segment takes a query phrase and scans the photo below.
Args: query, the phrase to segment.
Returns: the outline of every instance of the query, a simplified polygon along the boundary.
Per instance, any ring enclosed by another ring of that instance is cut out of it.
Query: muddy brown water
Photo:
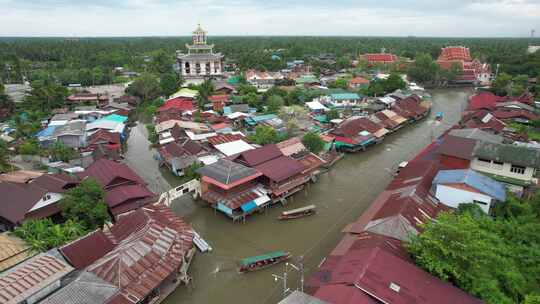
[[[275,282],[271,274],[283,275],[284,264],[248,274],[237,274],[236,261],[241,258],[276,250],[290,251],[295,257],[303,255],[306,279],[342,237],[341,231],[345,225],[358,217],[391,180],[393,172],[399,163],[410,159],[451,125],[457,122],[472,91],[467,89],[432,90],[433,106],[430,116],[415,125],[411,125],[387,137],[384,142],[362,153],[348,154],[328,172],[321,175],[317,183],[311,184],[303,191],[295,195],[286,207],[276,206],[263,213],[249,217],[245,223],[234,223],[229,219],[187,196],[179,199],[173,203],[172,207],[176,214],[185,218],[213,248],[213,252],[196,255],[190,270],[193,280],[189,286],[181,286],[165,300],[164,304],[189,303],[197,304],[210,303],[261,304],[279,302],[282,292],[282,281]],[[148,148],[145,125],[140,123],[131,130],[125,161],[146,180],[152,190],[159,193],[179,184],[178,180],[171,173],[157,168],[157,162],[153,157],[156,151]],[[277,216],[286,209],[296,208],[314,203],[319,211],[315,216],[289,221],[277,221]],[[288,289],[300,288],[298,272],[289,271]],[[443,123],[434,122],[434,116],[439,111],[444,113]]]

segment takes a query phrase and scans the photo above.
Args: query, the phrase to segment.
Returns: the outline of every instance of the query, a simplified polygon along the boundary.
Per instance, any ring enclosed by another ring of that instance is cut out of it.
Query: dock
[[[193,229],[193,242],[199,250],[203,253],[212,251],[212,247],[195,231]]]

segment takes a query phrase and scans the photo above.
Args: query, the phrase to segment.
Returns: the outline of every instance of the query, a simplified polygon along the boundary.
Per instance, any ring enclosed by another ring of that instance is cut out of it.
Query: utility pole
[[[277,274],[272,274],[273,278],[274,276],[274,281],[277,282],[278,280],[282,280],[283,284],[283,289],[282,294],[284,299],[287,295],[288,290],[287,285],[287,267],[284,268],[286,268],[284,273],[283,276],[275,275]]]
[[[290,263],[286,263],[286,267],[289,266],[290,266],[295,270],[300,273],[300,291],[304,292],[304,273],[303,256],[300,256],[298,260],[298,264],[300,265],[296,266],[295,264]]]

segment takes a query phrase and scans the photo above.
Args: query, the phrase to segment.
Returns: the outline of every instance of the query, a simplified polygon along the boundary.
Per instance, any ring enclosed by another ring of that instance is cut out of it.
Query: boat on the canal
[[[292,256],[289,252],[281,251],[277,251],[257,256],[250,257],[239,260],[239,270],[238,268],[239,273],[242,273],[254,271],[266,268],[282,262],[288,260]]]
[[[284,220],[295,219],[304,217],[312,215],[316,213],[316,206],[314,205],[310,205],[303,207],[286,211],[282,212],[282,214],[277,218],[280,220]]]

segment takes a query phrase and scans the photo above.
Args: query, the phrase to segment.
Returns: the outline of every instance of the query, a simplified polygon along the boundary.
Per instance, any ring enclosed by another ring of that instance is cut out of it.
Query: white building
[[[485,213],[489,213],[490,209],[496,201],[503,202],[506,200],[506,191],[504,186],[496,181],[488,177],[469,169],[463,170],[440,170],[432,182],[434,195],[442,203],[453,208],[458,208],[460,204],[474,203],[478,205]]]
[[[187,81],[196,82],[194,83],[201,82],[206,78],[216,77],[222,77],[223,73],[223,55],[220,53],[213,53],[214,44],[207,44],[207,32],[202,29],[200,24],[193,33],[192,40],[194,44],[186,44],[187,54],[177,51],[177,61],[180,69],[180,73]]]

